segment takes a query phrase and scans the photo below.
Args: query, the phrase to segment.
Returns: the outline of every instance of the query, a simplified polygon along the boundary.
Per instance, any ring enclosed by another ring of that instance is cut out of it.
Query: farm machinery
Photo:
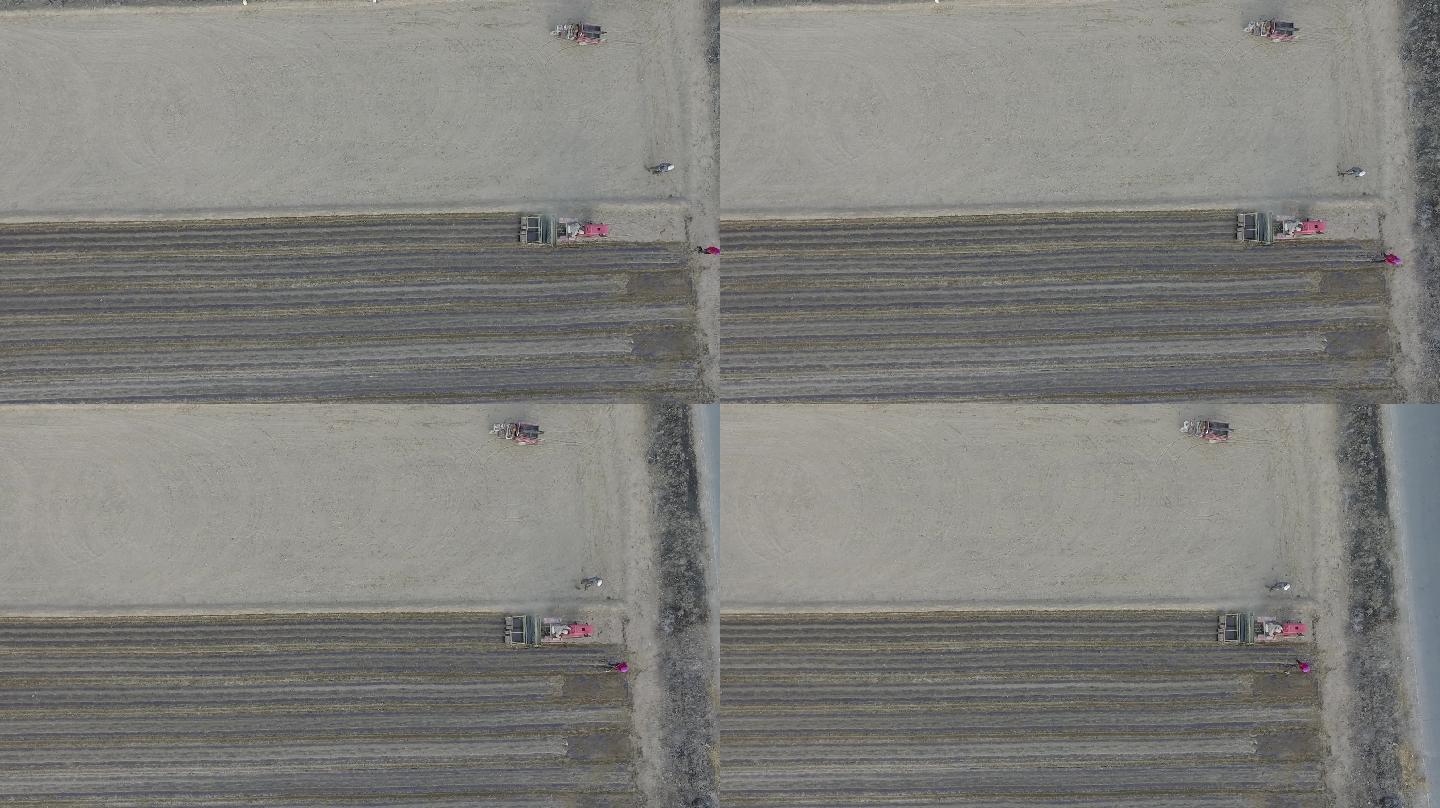
[[[520,445],[537,445],[542,442],[543,432],[538,425],[516,422],[507,422],[493,425],[490,432],[497,436]]]
[[[1231,436],[1231,429],[1229,424],[1225,422],[1198,419],[1184,421],[1181,429],[1182,433],[1196,437],[1210,443],[1218,443],[1227,442]]]
[[[1292,240],[1305,236],[1324,235],[1327,223],[1323,220],[1313,219],[1304,219],[1294,216],[1279,216],[1266,212],[1242,212],[1237,215],[1237,240],[1241,242],[1269,245],[1279,240]]]
[[[609,226],[601,223],[586,222],[573,218],[561,218],[545,214],[528,214],[521,217],[519,232],[519,240],[522,245],[533,246],[553,246],[559,243],[572,243],[585,239],[609,237]]]
[[[603,43],[605,34],[600,25],[576,22],[558,25],[552,33],[558,37],[579,44],[594,45]]]
[[[593,624],[559,618],[543,617],[536,615],[517,615],[505,617],[505,645],[515,647],[540,647],[546,645],[572,642],[594,638],[595,632]]]
[[[1272,642],[1303,639],[1309,634],[1309,627],[1303,622],[1291,620],[1283,620],[1267,616],[1259,616],[1246,612],[1238,612],[1219,615],[1217,627],[1217,640],[1224,643],[1247,645],[1259,642]]]
[[[1278,42],[1294,41],[1298,29],[1294,23],[1290,22],[1270,19],[1251,22],[1245,27],[1246,33]]]

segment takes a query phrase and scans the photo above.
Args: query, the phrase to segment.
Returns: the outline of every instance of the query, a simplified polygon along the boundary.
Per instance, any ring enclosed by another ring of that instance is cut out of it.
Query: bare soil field
[[[1109,2],[945,2],[932,4],[725,10],[722,25],[722,208],[727,218],[936,210],[1183,207],[1378,198],[1379,191],[1397,178],[1386,176],[1384,149],[1403,149],[1404,123],[1387,121],[1383,97],[1403,95],[1403,88],[1382,85],[1382,63],[1395,58],[1387,14],[1374,14],[1370,4],[1329,0],[1304,4],[1300,40],[1280,45],[1243,34],[1246,19],[1266,12],[1221,0],[1162,5],[1136,0]],[[1374,169],[1364,182],[1347,182],[1336,173],[1357,163]]]
[[[650,565],[645,430],[642,406],[513,405],[490,407],[373,406],[369,407],[266,406],[0,407],[0,541],[6,561],[0,571],[0,610],[9,613],[108,613],[396,608],[511,609],[621,603],[634,592],[654,592],[651,579],[631,576],[631,564]],[[536,418],[546,431],[546,444],[519,447],[487,434],[492,422]],[[580,592],[575,583],[586,574],[605,577],[603,590]]]
[[[110,223],[0,224],[0,402],[400,399],[462,400],[541,397],[592,398],[628,394],[664,393],[694,399],[709,398],[703,367],[709,351],[697,329],[693,250],[686,243],[633,241],[528,248],[517,243],[518,215],[451,214]]]
[[[1398,343],[1390,331],[1387,280],[1372,260],[1381,251],[1376,241],[1330,238],[1260,247],[1236,242],[1234,211],[1113,213],[723,222],[726,256],[721,295],[721,395],[724,400],[1046,399],[1139,400],[1202,396],[1263,400],[1313,401],[1343,394],[1385,400],[1400,395],[1396,374]]]
[[[1333,411],[1329,406],[1175,406],[845,405],[722,405],[722,493],[721,600],[727,611],[890,611],[907,608],[1076,608],[1096,606],[1199,608],[1258,605],[1268,583],[1281,578],[1295,583],[1290,598],[1330,592],[1340,546]],[[1179,433],[1181,420],[1198,416],[1228,420],[1237,431],[1229,444],[1210,445]]]
[[[62,619],[0,618],[0,802],[56,808],[108,805],[282,806],[319,805],[457,806],[482,804],[504,808],[588,808],[637,803],[630,698],[624,678],[605,671],[606,662],[621,654],[617,645],[511,650],[502,645],[503,617],[500,613],[280,615]]]
[[[388,210],[511,207],[520,202],[651,201],[689,193],[687,172],[652,177],[644,167],[666,159],[685,165],[691,120],[679,109],[709,100],[686,92],[686,70],[704,73],[703,42],[674,30],[692,15],[673,17],[671,5],[610,4],[603,11],[613,41],[599,48],[565,44],[549,33],[577,13],[571,3],[488,1],[484,2],[268,3],[189,9],[14,12],[0,29],[0,174],[0,215],[77,218],[184,211]]]
[[[728,806],[883,806],[973,805],[994,808],[1065,805],[1119,808],[1224,808],[1324,804],[1320,693],[1315,677],[1286,674],[1309,644],[1241,647],[1217,643],[1214,611],[1020,612],[728,615],[722,619],[721,788]]]

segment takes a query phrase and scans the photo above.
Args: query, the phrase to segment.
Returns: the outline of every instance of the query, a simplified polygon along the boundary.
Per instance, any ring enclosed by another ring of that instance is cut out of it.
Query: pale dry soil
[[[653,546],[647,541],[649,488],[645,463],[644,413],[638,405],[575,406],[514,404],[489,406],[260,406],[0,407],[0,610],[13,613],[118,613],[250,610],[352,610],[361,608],[496,609],[591,607],[650,595],[652,582],[627,570],[647,567]],[[537,419],[547,433],[541,446],[520,447],[487,434],[492,421]],[[582,593],[575,585],[583,575],[603,575],[604,588]]]
[[[1323,0],[1288,12],[1302,26],[1299,40],[1277,44],[1243,34],[1245,21],[1277,9],[1217,0],[1167,5],[1139,1],[1002,3],[947,1],[899,6],[725,10],[722,28],[722,206],[727,217],[761,217],[794,213],[1084,207],[1209,206],[1266,202],[1305,205],[1336,201],[1379,202],[1381,192],[1399,182],[1384,155],[1404,151],[1403,113],[1392,114],[1404,87],[1385,78],[1393,74],[1394,13],[1375,4]],[[1363,181],[1344,181],[1336,172],[1359,163],[1371,172]]]
[[[852,611],[927,608],[1135,606],[1263,607],[1266,583],[1280,577],[1296,584],[1288,599],[1318,597],[1337,588],[1339,534],[1332,408],[1325,406],[1160,405],[1130,406],[900,405],[723,405],[720,455],[726,479],[721,491],[721,600],[727,611],[798,609]],[[1182,421],[1195,415],[1230,421],[1237,431],[1229,444],[1208,445],[1178,432]]]
[[[564,204],[648,202],[708,193],[712,175],[690,177],[693,123],[714,110],[707,96],[686,89],[706,74],[704,39],[692,32],[701,14],[669,5],[615,4],[594,8],[549,0],[346,4],[237,3],[205,8],[8,13],[0,33],[0,185],[6,188],[0,215],[15,218],[84,218],[189,211],[373,210],[510,207],[519,200]],[[612,35],[600,48],[568,44],[549,35],[554,26],[578,16],[598,19]],[[658,177],[645,172],[646,165],[668,159],[686,169]]]

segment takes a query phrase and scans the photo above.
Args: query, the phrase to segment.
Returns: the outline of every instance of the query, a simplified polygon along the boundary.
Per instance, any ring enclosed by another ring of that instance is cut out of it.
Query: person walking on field
[[[1338,172],[1341,177],[1351,177],[1360,178],[1366,176],[1367,172],[1363,168],[1356,166],[1343,171]]]
[[[587,590],[591,588],[600,588],[603,584],[603,579],[599,576],[592,576],[583,579],[580,583],[579,588]]]
[[[1311,664],[1297,658],[1296,664],[1300,673],[1305,674],[1311,673]]]
[[[613,661],[606,664],[609,671],[620,673],[628,673],[629,669],[628,663],[622,660],[623,661]]]

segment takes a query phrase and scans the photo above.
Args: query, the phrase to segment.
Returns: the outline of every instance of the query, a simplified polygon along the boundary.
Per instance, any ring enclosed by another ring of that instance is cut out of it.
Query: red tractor
[[[1278,42],[1294,41],[1298,29],[1294,23],[1277,20],[1261,20],[1249,23],[1245,29],[1246,33]]]
[[[526,214],[521,217],[519,232],[519,240],[522,245],[533,246],[554,246],[558,243],[573,243],[584,239],[605,238],[609,236],[610,226],[600,223],[583,221],[579,219],[558,217],[547,214]]]
[[[1219,615],[1217,627],[1217,641],[1247,645],[1262,642],[1296,641],[1305,639],[1309,633],[1309,625],[1297,620],[1284,620],[1266,616],[1257,616],[1252,613],[1238,612]]]
[[[543,431],[537,425],[517,422],[506,422],[492,425],[491,433],[520,445],[537,445],[542,442]]]
[[[595,628],[593,624],[559,618],[543,617],[536,615],[514,615],[505,617],[505,644],[517,647],[539,647],[543,645],[572,642],[595,638]]]
[[[1224,422],[1196,419],[1183,422],[1181,432],[1201,439],[1209,443],[1217,443],[1228,442],[1231,436],[1231,429],[1229,424]]]
[[[1323,235],[1326,231],[1327,223],[1323,220],[1277,215],[1263,211],[1237,213],[1237,242],[1269,245],[1279,240],[1293,240],[1301,237]]]
[[[553,32],[555,36],[578,44],[591,45],[597,45],[603,43],[606,32],[597,24],[577,23],[560,24]]]

